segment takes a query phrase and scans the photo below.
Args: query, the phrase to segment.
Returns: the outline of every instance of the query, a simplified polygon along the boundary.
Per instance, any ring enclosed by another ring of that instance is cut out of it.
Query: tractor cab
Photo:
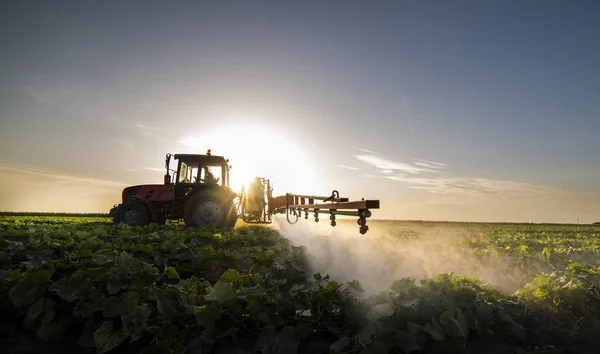
[[[165,184],[186,185],[203,184],[226,187],[229,187],[229,160],[221,156],[213,156],[208,149],[207,155],[191,154],[174,154],[176,155],[167,154],[166,159],[166,166],[167,172],[165,176]],[[171,157],[178,161],[175,169],[170,169],[170,161]]]

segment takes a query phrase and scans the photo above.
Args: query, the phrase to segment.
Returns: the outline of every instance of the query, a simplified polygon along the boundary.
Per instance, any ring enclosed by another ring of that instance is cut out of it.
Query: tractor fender
[[[234,192],[228,189],[222,187],[216,186],[217,187],[200,188],[196,188],[186,195],[185,199],[183,201],[183,205],[193,196],[199,193],[214,196],[221,201],[222,204],[231,203],[238,195]]]
[[[126,196],[126,198],[121,205],[124,205],[129,201],[139,202],[147,207],[154,221],[157,221],[159,216],[157,212],[151,203],[145,199],[134,195],[128,195],[130,196]]]

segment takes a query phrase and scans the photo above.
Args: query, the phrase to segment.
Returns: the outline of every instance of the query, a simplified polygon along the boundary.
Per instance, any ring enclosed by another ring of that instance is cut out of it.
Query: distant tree
[[[600,225],[600,222],[595,222],[591,225]]]

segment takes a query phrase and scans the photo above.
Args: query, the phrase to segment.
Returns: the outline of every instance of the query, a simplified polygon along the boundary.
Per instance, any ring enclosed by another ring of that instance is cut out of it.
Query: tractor
[[[122,201],[111,209],[110,214],[116,224],[123,223],[132,226],[142,226],[154,223],[164,225],[167,220],[183,220],[187,226],[210,229],[225,229],[234,227],[239,217],[248,223],[272,223],[272,215],[285,213],[289,223],[296,223],[302,214],[307,220],[309,211],[314,212],[315,221],[319,222],[319,213],[328,212],[332,227],[336,225],[336,215],[357,216],[361,234],[367,233],[366,219],[372,215],[370,209],[379,209],[379,200],[370,200],[350,201],[346,198],[340,198],[338,191],[333,191],[331,196],[312,196],[287,193],[281,196],[273,197],[273,189],[269,179],[258,177],[238,194],[231,189],[229,182],[230,164],[226,157],[213,155],[208,149],[206,154],[166,154],[165,166],[166,170],[163,184],[150,184],[130,186],[123,189],[121,197]],[[172,160],[176,160],[176,167],[171,168]]]

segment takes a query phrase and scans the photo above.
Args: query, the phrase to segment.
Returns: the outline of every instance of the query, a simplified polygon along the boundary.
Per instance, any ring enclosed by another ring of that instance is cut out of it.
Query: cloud
[[[400,106],[403,111],[406,115],[408,119],[408,123],[412,134],[416,133],[415,132],[415,128],[413,124],[413,119],[412,115],[410,111],[410,101],[408,97],[403,93],[400,93],[400,101],[399,99]]]
[[[10,174],[24,176],[22,175],[33,176],[43,178],[54,178],[59,180],[72,181],[76,180],[79,182],[101,186],[116,187],[120,188],[125,186],[125,184],[117,182],[104,180],[62,172],[44,168],[37,167],[29,165],[0,160],[0,174]]]
[[[145,167],[144,169],[149,171],[158,172],[164,172],[165,170],[166,169],[162,169],[150,167]]]
[[[359,168],[351,166],[340,164],[336,166],[338,167],[350,170],[359,170]]]
[[[427,168],[442,168],[447,166],[447,165],[442,163],[425,160],[419,159],[414,159],[415,162],[414,163],[415,165]]]
[[[379,156],[371,155],[357,155],[355,158],[376,168],[376,174],[370,173],[364,176],[371,178],[382,178],[403,183],[412,189],[423,190],[433,194],[445,194],[479,196],[492,195],[500,198],[515,197],[556,195],[565,192],[559,189],[522,182],[475,177],[445,176],[439,174],[449,165],[443,163],[419,159],[414,159],[412,163],[407,163],[389,160]]]
[[[133,148],[134,146],[134,144],[132,142],[124,140],[119,140],[119,143],[124,146],[128,148]]]
[[[356,150],[366,153],[375,155],[379,155],[379,154],[371,150],[366,149],[357,147],[352,147]]]
[[[136,125],[136,127],[146,131],[157,132],[163,132],[167,130],[161,127],[143,124],[139,122],[137,122]]]
[[[116,203],[120,201],[120,193],[126,185],[121,183],[88,177],[75,175],[27,165],[8,162],[0,160],[0,196],[0,210],[13,211],[66,212],[107,212]]]
[[[50,103],[52,99],[52,98],[48,91],[46,90],[34,88],[28,86],[20,87],[20,91],[24,93],[29,95],[34,98],[34,100],[40,103]]]
[[[355,158],[363,162],[371,165],[376,168],[380,170],[384,170],[401,171],[412,174],[420,174],[425,172],[436,173],[438,172],[436,167],[425,168],[417,165],[413,165],[405,163],[393,161],[374,155],[355,155]]]
[[[431,193],[440,194],[482,195],[511,196],[541,196],[563,192],[560,189],[521,182],[483,178],[449,177],[435,178],[393,175],[388,177],[389,179],[409,184],[409,188],[425,190]]]

